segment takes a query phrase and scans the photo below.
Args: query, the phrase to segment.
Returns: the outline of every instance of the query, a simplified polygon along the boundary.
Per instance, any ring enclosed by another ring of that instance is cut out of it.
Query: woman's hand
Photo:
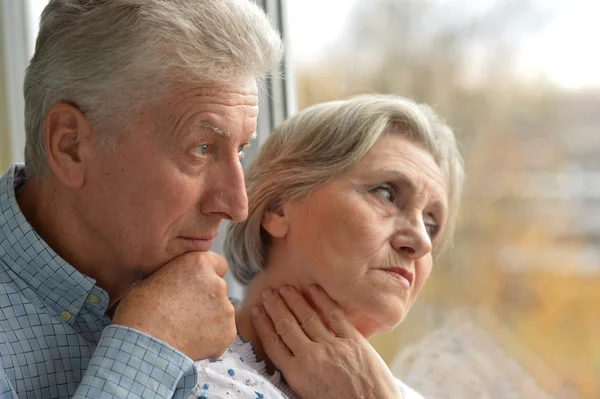
[[[311,297],[317,309],[313,309],[306,300],[294,287],[283,287],[278,291],[266,291],[264,297],[264,310],[258,306],[253,312],[253,323],[264,350],[272,362],[280,369],[291,388],[302,398],[326,398],[330,399],[367,398],[379,399],[386,398],[401,398],[395,379],[387,366],[367,341],[348,320],[342,310],[321,288],[313,286],[309,289]]]

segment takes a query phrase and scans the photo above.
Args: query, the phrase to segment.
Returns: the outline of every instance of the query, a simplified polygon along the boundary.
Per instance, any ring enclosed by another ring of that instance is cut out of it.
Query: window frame
[[[256,4],[266,12],[273,26],[281,35],[284,45],[284,57],[278,68],[271,75],[266,77],[259,98],[259,111],[257,123],[257,141],[245,151],[245,156],[242,163],[245,169],[257,153],[258,149],[267,139],[274,128],[296,111],[295,81],[290,71],[290,60],[287,54],[285,8],[285,0],[256,0]],[[235,280],[229,271],[224,277],[227,284],[229,296],[240,299],[244,296],[244,287]],[[224,227],[222,223],[219,234],[214,241],[212,250],[222,255],[222,244]]]
[[[29,52],[31,40],[28,29],[30,24],[28,19],[29,11],[29,0],[5,0],[0,3],[1,29],[0,33],[3,52],[4,76],[0,77],[4,80],[5,88],[5,98],[7,122],[7,134],[10,147],[8,157],[9,163],[23,161],[25,141],[23,84],[26,68],[30,57]]]

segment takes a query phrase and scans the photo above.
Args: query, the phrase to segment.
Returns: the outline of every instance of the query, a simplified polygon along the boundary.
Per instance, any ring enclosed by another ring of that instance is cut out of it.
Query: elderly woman
[[[406,315],[430,275],[434,259],[451,239],[463,178],[463,166],[453,133],[428,107],[400,97],[366,94],[347,100],[319,104],[302,111],[278,127],[262,148],[247,173],[249,216],[245,222],[230,225],[225,243],[225,255],[236,278],[247,287],[246,297],[236,308],[237,338],[221,360],[197,362],[200,383],[196,392],[197,397],[280,397],[359,398],[422,397],[394,377],[366,340],[373,333],[392,330]]]

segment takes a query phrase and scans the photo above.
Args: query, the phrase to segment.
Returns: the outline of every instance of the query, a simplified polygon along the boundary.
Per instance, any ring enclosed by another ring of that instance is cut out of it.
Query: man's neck
[[[117,271],[105,265],[116,265],[105,257],[108,251],[99,250],[99,243],[89,239],[90,235],[85,231],[79,222],[77,209],[60,194],[60,190],[47,181],[29,178],[16,194],[18,204],[25,218],[37,233],[52,250],[81,273],[94,279],[99,287],[107,291],[110,299],[109,308],[115,303],[127,292],[134,282],[117,275]]]

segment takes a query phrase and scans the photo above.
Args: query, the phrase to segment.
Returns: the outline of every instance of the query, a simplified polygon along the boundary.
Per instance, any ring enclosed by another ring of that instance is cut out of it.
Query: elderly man
[[[0,396],[5,397],[182,397],[197,383],[193,360],[220,356],[235,337],[234,310],[227,297],[223,275],[228,267],[223,259],[209,250],[222,220],[242,221],[248,212],[240,156],[255,132],[257,113],[257,80],[278,63],[282,44],[262,11],[249,0],[51,0],[42,15],[35,53],[27,72],[24,86],[27,140],[24,165],[13,164],[0,180]]]

